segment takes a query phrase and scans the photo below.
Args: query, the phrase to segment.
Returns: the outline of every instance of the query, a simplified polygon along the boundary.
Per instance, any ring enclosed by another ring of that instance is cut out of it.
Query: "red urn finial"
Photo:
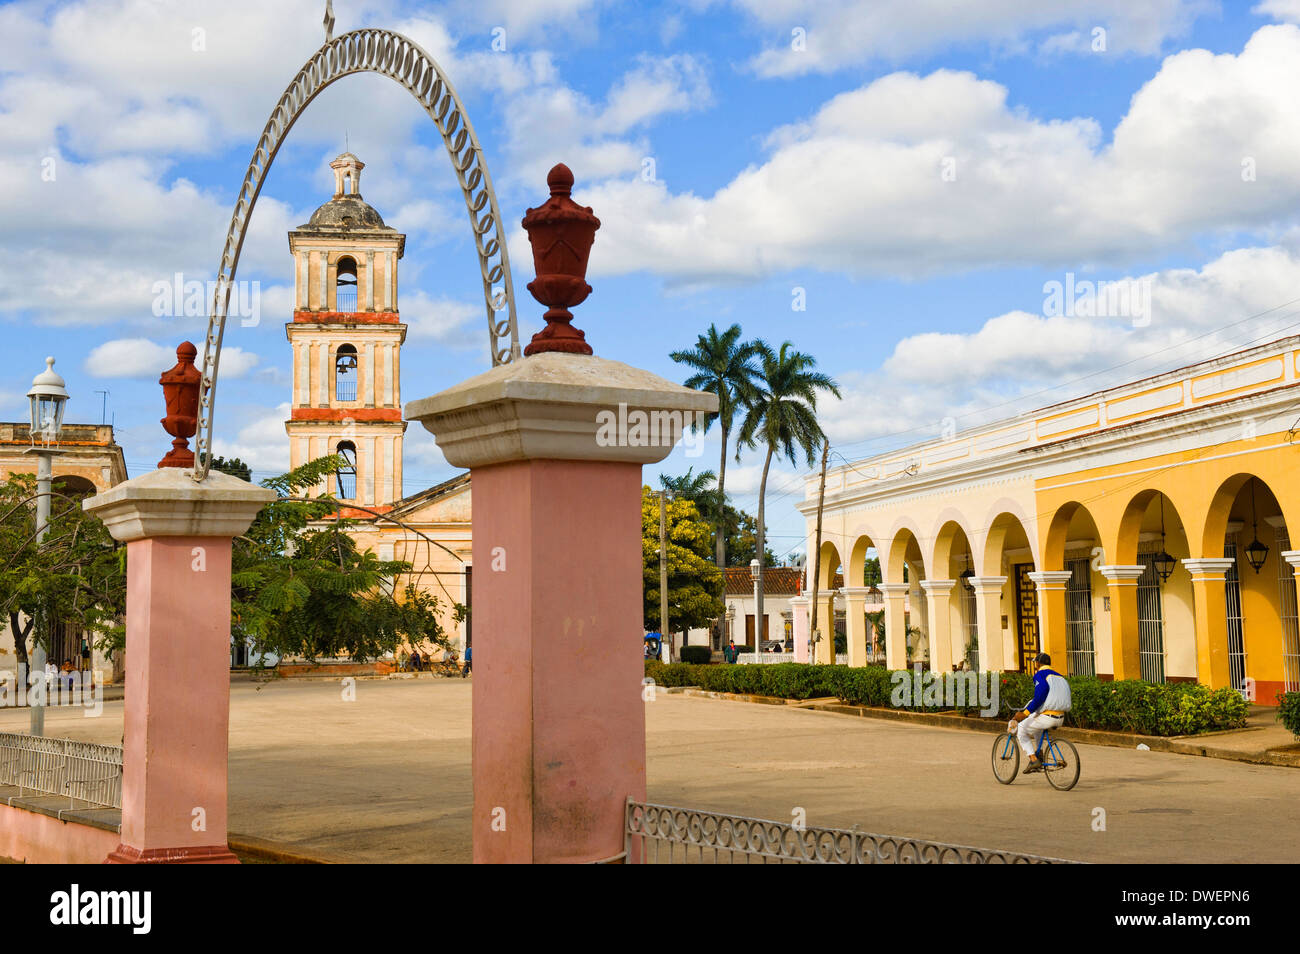
[[[574,180],[572,171],[561,162],[552,168],[547,178],[551,196],[541,207],[528,210],[522,221],[532,246],[536,277],[527,287],[537,301],[549,308],[544,315],[547,325],[535,335],[523,352],[527,356],[545,352],[563,352],[588,355],[593,353],[582,331],[571,326],[572,314],[568,309],[582,303],[592,291],[585,278],[589,254],[595,234],[601,223],[589,207],[580,207],[570,196]]]
[[[165,430],[175,438],[171,449],[158,464],[159,468],[174,467],[192,467],[195,461],[194,454],[187,442],[197,431],[201,373],[195,366],[197,350],[194,344],[185,341],[177,349],[178,364],[161,375],[159,382],[163,386],[167,415],[161,422]]]

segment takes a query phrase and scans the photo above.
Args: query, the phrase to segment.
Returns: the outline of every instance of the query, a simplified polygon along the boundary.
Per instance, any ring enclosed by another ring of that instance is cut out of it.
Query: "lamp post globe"
[[[35,523],[36,541],[39,546],[47,531],[51,507],[52,477],[52,462],[57,450],[65,406],[69,398],[65,380],[54,370],[55,358],[47,357],[45,370],[36,376],[28,393],[30,408],[30,452],[37,456],[37,489]],[[44,733],[45,693],[50,689],[50,680],[45,678],[47,633],[38,632],[31,660],[31,668],[46,692],[37,691],[29,697],[30,735],[39,736]]]
[[[28,393],[31,424],[31,440],[34,447],[39,442],[47,446],[57,443],[62,424],[64,408],[69,398],[65,381],[53,368],[56,360],[52,357],[47,357],[45,370],[36,376]]]

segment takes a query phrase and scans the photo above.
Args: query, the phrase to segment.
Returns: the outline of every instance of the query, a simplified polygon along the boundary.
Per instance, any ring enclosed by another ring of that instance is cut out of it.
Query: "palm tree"
[[[760,379],[754,396],[746,402],[746,411],[737,439],[737,461],[742,447],[754,449],[761,443],[767,448],[761,477],[757,518],[757,536],[756,555],[759,562],[755,633],[756,643],[761,646],[763,613],[763,558],[765,543],[765,493],[771,462],[778,454],[798,467],[798,451],[802,451],[810,468],[815,464],[815,454],[826,439],[815,414],[818,392],[824,390],[841,397],[838,385],[828,376],[815,370],[816,360],[810,356],[794,350],[790,342],[783,343],[778,353],[760,339],[754,343],[760,364]]]
[[[712,470],[706,470],[697,475],[693,473],[693,466],[685,474],[678,477],[660,475],[660,482],[663,489],[668,491],[674,495],[691,501],[702,500],[711,493],[711,487],[717,478]],[[707,506],[700,508],[702,513],[706,512]]]
[[[671,359],[696,371],[683,383],[689,388],[709,391],[718,397],[719,411],[706,418],[704,429],[705,433],[716,419],[720,422],[722,433],[720,464],[717,479],[717,505],[714,509],[715,527],[715,560],[720,569],[726,567],[725,494],[725,472],[730,436],[736,410],[745,406],[755,398],[757,369],[752,361],[758,352],[755,342],[740,342],[741,328],[737,323],[720,333],[712,323],[707,332],[699,336],[693,349],[670,353]]]

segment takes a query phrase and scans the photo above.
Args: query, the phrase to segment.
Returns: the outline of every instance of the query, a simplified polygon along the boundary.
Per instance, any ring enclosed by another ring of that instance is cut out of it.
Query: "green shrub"
[[[1296,738],[1300,740],[1300,692],[1286,692],[1278,696],[1279,706],[1278,719]]]
[[[1150,684],[1139,680],[1103,681],[1093,677],[1070,677],[1072,707],[1065,724],[1075,727],[1162,736],[1185,735],[1244,726],[1249,707],[1241,694],[1231,689],[1212,690],[1197,684]],[[912,671],[895,672],[879,666],[855,667],[795,663],[718,666],[648,661],[645,674],[661,686],[696,686],[710,691],[800,699],[834,696],[851,705],[892,708],[894,689],[902,679],[914,680]],[[1033,676],[1021,673],[1003,673],[998,676],[998,719],[1007,719],[1033,697]],[[1300,692],[1285,695],[1280,719],[1300,738]],[[957,709],[964,714],[976,714],[981,706],[973,699]],[[944,706],[922,706],[919,699],[908,709],[936,711]]]
[[[680,648],[680,654],[681,662],[692,664],[707,664],[711,662],[712,656],[711,649],[707,646],[684,646]]]

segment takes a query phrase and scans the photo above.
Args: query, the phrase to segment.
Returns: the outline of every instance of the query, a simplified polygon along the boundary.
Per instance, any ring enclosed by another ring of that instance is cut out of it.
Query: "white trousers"
[[[1026,756],[1035,755],[1043,730],[1059,727],[1064,721],[1062,717],[1036,714],[1028,717],[1020,722],[1017,731],[1017,737],[1020,747]]]

